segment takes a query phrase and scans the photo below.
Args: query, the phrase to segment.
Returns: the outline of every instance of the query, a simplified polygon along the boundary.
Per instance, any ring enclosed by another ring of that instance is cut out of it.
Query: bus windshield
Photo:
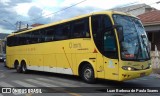
[[[118,36],[123,38],[121,39],[123,40],[119,40],[120,42],[121,54],[121,58],[124,60],[146,60],[150,59],[149,50],[149,48],[148,39],[144,29],[139,19],[133,17],[121,15],[113,15],[113,17],[115,24],[119,26],[118,28],[117,26],[117,28],[118,34],[120,30],[121,28],[122,34],[119,34],[117,35],[124,35],[122,36]]]

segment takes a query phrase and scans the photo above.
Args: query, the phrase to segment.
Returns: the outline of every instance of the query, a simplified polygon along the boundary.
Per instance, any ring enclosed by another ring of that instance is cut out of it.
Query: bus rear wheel
[[[85,64],[87,65],[84,65],[82,69],[81,76],[84,81],[88,83],[95,83],[94,71],[91,65],[89,64]]]
[[[23,72],[22,71],[22,67],[18,64],[16,67],[16,71],[19,73]]]
[[[23,73],[27,73],[28,71],[27,67],[25,62],[23,62],[22,65],[22,71]]]

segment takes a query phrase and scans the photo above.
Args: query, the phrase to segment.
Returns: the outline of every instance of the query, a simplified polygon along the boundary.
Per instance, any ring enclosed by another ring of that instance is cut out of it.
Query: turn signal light
[[[96,49],[94,49],[93,53],[98,53]]]

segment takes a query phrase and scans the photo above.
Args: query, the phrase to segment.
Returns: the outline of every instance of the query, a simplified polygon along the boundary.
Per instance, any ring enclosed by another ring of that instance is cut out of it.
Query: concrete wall
[[[160,69],[160,56],[158,56],[157,56],[155,51],[151,51],[151,61],[153,69]],[[160,51],[159,54],[160,55]]]

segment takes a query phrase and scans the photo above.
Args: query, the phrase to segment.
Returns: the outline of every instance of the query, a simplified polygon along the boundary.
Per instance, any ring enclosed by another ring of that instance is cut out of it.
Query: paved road
[[[104,87],[107,88],[116,87],[120,88],[127,87],[154,87],[152,88],[159,87],[160,89],[160,79],[157,74],[157,76],[156,76],[153,74],[149,76],[132,80],[123,82],[121,83],[112,81],[104,80],[98,80],[96,84],[87,84],[82,81],[81,80],[79,77],[66,75],[49,73],[43,72],[38,72],[32,71],[28,74],[16,73],[17,72],[13,69],[9,69],[4,67],[2,63],[0,63],[0,87],[34,87],[38,88],[41,87],[45,87],[52,88],[52,91],[55,92],[62,92],[60,93],[52,93],[34,94],[2,94],[1,92],[0,96],[43,96],[59,96],[57,95],[64,96],[97,96],[95,95],[102,96],[132,96],[130,95],[136,96],[134,95],[141,96],[152,96],[150,95],[156,96],[160,96],[160,93],[107,93],[106,90],[108,89],[103,89]],[[95,90],[97,87],[96,93],[76,93],[75,90],[80,90],[84,88],[90,91],[90,89]],[[71,87],[75,89],[74,91],[69,89],[69,92],[66,87]],[[45,91],[50,90],[45,88],[44,92]],[[74,87],[78,87],[81,89],[76,88]],[[55,87],[59,87],[57,88],[55,90]],[[102,89],[97,89],[100,88]]]

